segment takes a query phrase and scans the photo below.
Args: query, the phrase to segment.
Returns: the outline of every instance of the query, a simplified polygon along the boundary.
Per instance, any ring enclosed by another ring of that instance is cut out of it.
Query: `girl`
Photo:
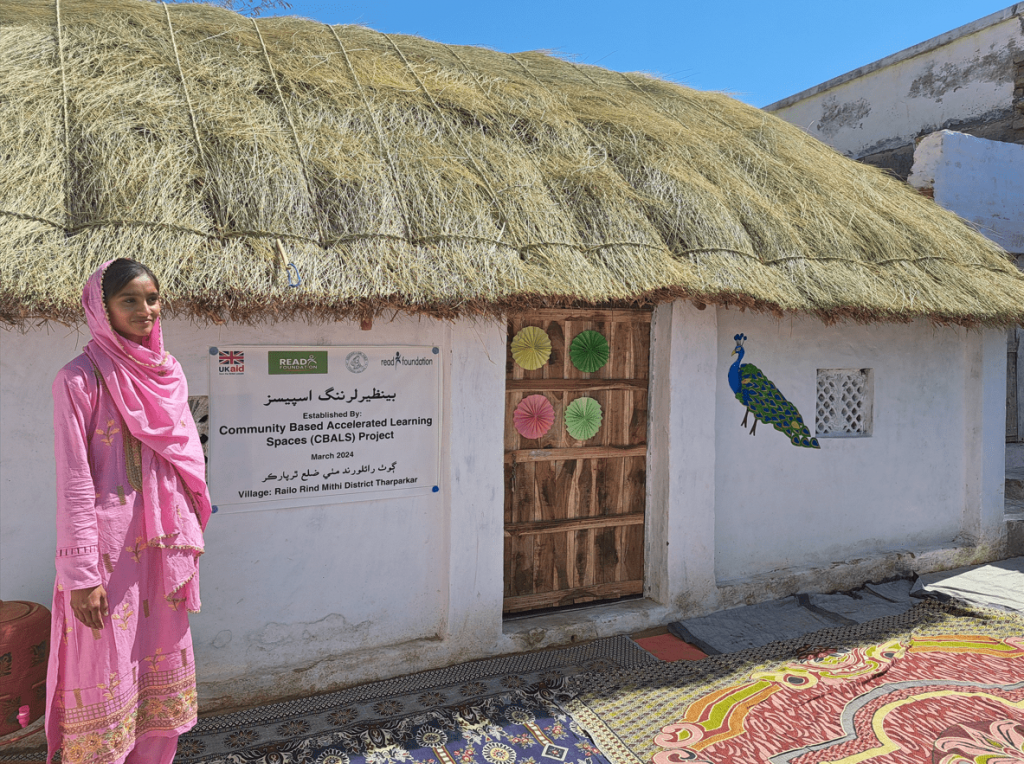
[[[179,363],[162,347],[159,282],[149,269],[134,260],[120,259],[106,263],[88,279],[82,298],[92,338],[82,354],[61,369],[53,385],[57,494],[57,551],[46,709],[48,761],[61,749],[63,764],[171,763],[179,734],[194,726],[197,712],[194,663],[188,613],[199,611],[198,558],[203,552],[203,532],[211,512],[201,445],[188,405],[187,383]]]

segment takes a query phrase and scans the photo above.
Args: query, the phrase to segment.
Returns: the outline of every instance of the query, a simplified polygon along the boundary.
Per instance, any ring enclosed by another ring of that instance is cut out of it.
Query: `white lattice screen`
[[[870,435],[872,427],[873,382],[871,369],[818,369],[817,374],[816,435],[820,437],[853,437]]]

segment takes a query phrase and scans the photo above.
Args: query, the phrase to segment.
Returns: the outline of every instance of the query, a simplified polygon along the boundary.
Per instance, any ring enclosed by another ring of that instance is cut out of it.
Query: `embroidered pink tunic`
[[[46,712],[49,760],[61,749],[63,764],[120,764],[162,749],[161,759],[171,760],[176,736],[195,725],[197,709],[194,660],[187,612],[199,608],[197,560],[203,549],[202,527],[209,516],[209,499],[201,473],[202,455],[195,424],[187,407],[187,387],[177,362],[164,354],[158,326],[150,349],[116,338],[103,312],[99,285],[101,268],[87,286],[84,301],[95,341],[59,372],[53,385],[57,499],[57,551]],[[107,592],[109,614],[101,630],[92,630],[74,617],[70,592],[102,584]],[[144,351],[164,362],[140,366],[143,376],[131,365]],[[144,386],[172,383],[164,399]],[[139,437],[125,423],[129,416]]]
[[[62,762],[120,763],[144,734],[178,735],[194,726],[197,712],[194,663],[187,611],[180,600],[164,598],[160,560],[163,549],[148,545],[143,525],[138,463],[139,442],[131,436],[88,358],[83,354],[60,370],[53,387],[58,487],[56,578],[48,684],[53,684],[48,713],[57,716],[48,725],[48,738],[59,730],[61,740],[51,742],[51,749],[63,747]],[[99,585],[106,588],[110,617],[99,631],[90,629],[75,618],[70,606],[70,591]],[[176,513],[193,516],[196,533],[200,533],[186,489],[179,484]],[[195,539],[166,539],[195,545]]]

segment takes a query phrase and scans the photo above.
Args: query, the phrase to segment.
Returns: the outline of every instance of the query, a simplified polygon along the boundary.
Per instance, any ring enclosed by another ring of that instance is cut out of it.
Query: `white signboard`
[[[213,503],[223,510],[257,509],[405,496],[438,491],[440,444],[440,355],[437,346],[361,346],[345,347],[227,346],[210,349],[210,489]]]

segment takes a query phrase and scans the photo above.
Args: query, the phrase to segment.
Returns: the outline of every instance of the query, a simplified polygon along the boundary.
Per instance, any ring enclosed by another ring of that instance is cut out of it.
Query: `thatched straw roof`
[[[998,248],[903,183],[841,157],[798,129],[722,94],[700,92],[642,75],[617,73],[537,53],[508,54],[290,18],[253,20],[207,5],[161,5],[140,0],[1,0],[0,5],[0,322],[22,324],[33,318],[75,322],[83,279],[103,259],[127,254],[154,266],[178,314],[250,321],[287,316],[333,318],[395,309],[441,315],[505,312],[532,305],[645,304],[676,298],[862,320],[903,320],[924,315],[943,322],[998,324],[1024,321],[1024,280]],[[295,263],[303,286],[290,289],[286,263]]]

